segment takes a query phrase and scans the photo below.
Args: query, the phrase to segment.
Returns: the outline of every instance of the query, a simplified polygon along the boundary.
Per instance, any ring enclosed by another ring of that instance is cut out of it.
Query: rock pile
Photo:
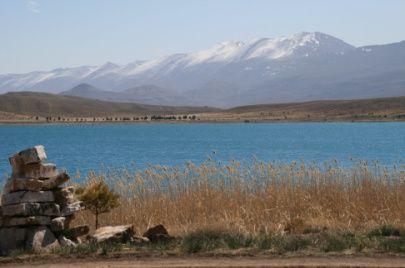
[[[83,208],[81,202],[76,199],[73,187],[61,187],[70,178],[65,171],[59,171],[54,164],[42,163],[46,158],[44,147],[40,145],[24,150],[9,158],[13,173],[4,186],[1,198],[0,213],[0,255],[7,254],[14,250],[19,250],[23,249],[33,251],[49,250],[59,246],[74,245],[79,242],[78,237],[86,234],[90,231],[88,226],[81,226],[74,228],[70,228],[70,224],[74,217],[74,213]]]
[[[171,241],[175,238],[171,236],[163,225],[158,225],[148,229],[142,236],[137,236],[133,225],[122,225],[120,226],[108,226],[102,227],[96,230],[94,234],[90,236],[92,241],[98,243],[133,243],[138,245],[148,243],[166,243]]]

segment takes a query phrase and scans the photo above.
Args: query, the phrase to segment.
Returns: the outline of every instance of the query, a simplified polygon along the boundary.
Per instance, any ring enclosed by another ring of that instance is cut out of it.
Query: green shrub
[[[19,256],[31,253],[33,252],[23,249],[16,249],[14,250],[13,250],[6,255],[7,256],[14,258]]]
[[[400,230],[391,225],[383,225],[381,226],[376,228],[369,232],[369,236],[385,236],[383,237],[392,236],[400,236],[401,234]]]
[[[379,249],[380,249],[387,252],[394,252],[401,253],[405,252],[405,237],[403,236],[401,237],[390,237],[384,238],[379,241]]]
[[[222,239],[222,232],[215,230],[201,230],[189,234],[184,237],[182,242],[182,246],[183,250],[189,253],[194,253],[202,251],[210,251],[222,246],[224,246],[224,242]]]
[[[191,253],[202,252],[207,251],[211,251],[218,248],[225,248],[234,249],[251,246],[254,240],[250,237],[246,236],[242,234],[227,232],[228,231],[206,229],[204,230],[200,230],[189,234],[184,237],[182,241],[182,248],[184,252]]]
[[[264,250],[269,249],[271,248],[273,244],[272,241],[272,237],[270,235],[266,234],[262,234],[258,236],[256,240],[256,244],[258,248]]]
[[[224,236],[224,240],[228,248],[233,249],[235,249],[249,247],[252,245],[254,241],[252,237],[247,235],[239,234],[225,233]]]
[[[86,244],[79,244],[76,246],[63,246],[53,249],[52,253],[60,255],[67,255],[67,256],[72,254],[79,255],[86,255],[90,254],[99,253],[102,255],[108,255],[109,252],[114,252],[119,251],[122,249],[122,245],[117,243],[90,243]]]
[[[292,252],[305,249],[312,243],[309,239],[304,238],[300,236],[293,235],[291,236],[277,236],[272,239],[272,243],[275,248],[279,251],[283,251]]]
[[[328,252],[339,252],[357,245],[358,237],[354,234],[350,232],[345,233],[329,234],[325,237],[324,246],[322,247],[323,251]],[[358,249],[362,249],[361,247]]]

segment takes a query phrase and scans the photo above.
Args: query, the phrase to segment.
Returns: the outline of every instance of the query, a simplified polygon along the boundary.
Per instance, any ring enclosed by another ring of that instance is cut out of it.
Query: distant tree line
[[[150,121],[161,120],[196,120],[198,116],[194,115],[153,115],[151,116],[123,117],[86,117],[69,117],[53,116],[49,116],[43,117],[35,116],[35,120],[39,121],[44,118],[47,122],[89,122],[94,121],[92,122],[109,121],[145,121],[152,120]]]

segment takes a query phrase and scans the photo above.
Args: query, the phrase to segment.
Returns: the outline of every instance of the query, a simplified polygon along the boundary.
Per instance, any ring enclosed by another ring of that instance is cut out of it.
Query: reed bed
[[[104,172],[90,172],[85,180],[104,179],[121,195],[120,207],[100,216],[100,225],[133,224],[139,233],[156,224],[164,224],[172,234],[181,236],[200,230],[213,228],[251,235],[264,234],[303,233],[316,229],[364,231],[387,224],[405,228],[405,174],[403,166],[388,169],[376,163],[358,162],[350,168],[341,168],[336,160],[321,165],[292,162],[287,164],[255,160],[244,163],[233,161],[223,164],[211,159],[199,165],[188,163],[181,167],[150,166],[144,171],[125,169],[108,169]],[[77,224],[92,223],[94,218],[89,212],[83,211],[76,219]]]

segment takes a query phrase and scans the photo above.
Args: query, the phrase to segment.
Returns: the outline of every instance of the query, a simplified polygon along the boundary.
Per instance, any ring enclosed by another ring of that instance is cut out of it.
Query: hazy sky
[[[207,48],[218,42],[229,40],[245,41],[258,37],[269,37],[286,36],[302,31],[319,31],[336,36],[356,46],[394,42],[405,40],[405,1],[401,0],[281,0],[277,1],[265,0],[159,0],[103,0],[0,0],[0,73],[15,73],[85,65],[97,65],[110,61],[121,64],[140,59],[149,59],[173,53],[194,51]]]

